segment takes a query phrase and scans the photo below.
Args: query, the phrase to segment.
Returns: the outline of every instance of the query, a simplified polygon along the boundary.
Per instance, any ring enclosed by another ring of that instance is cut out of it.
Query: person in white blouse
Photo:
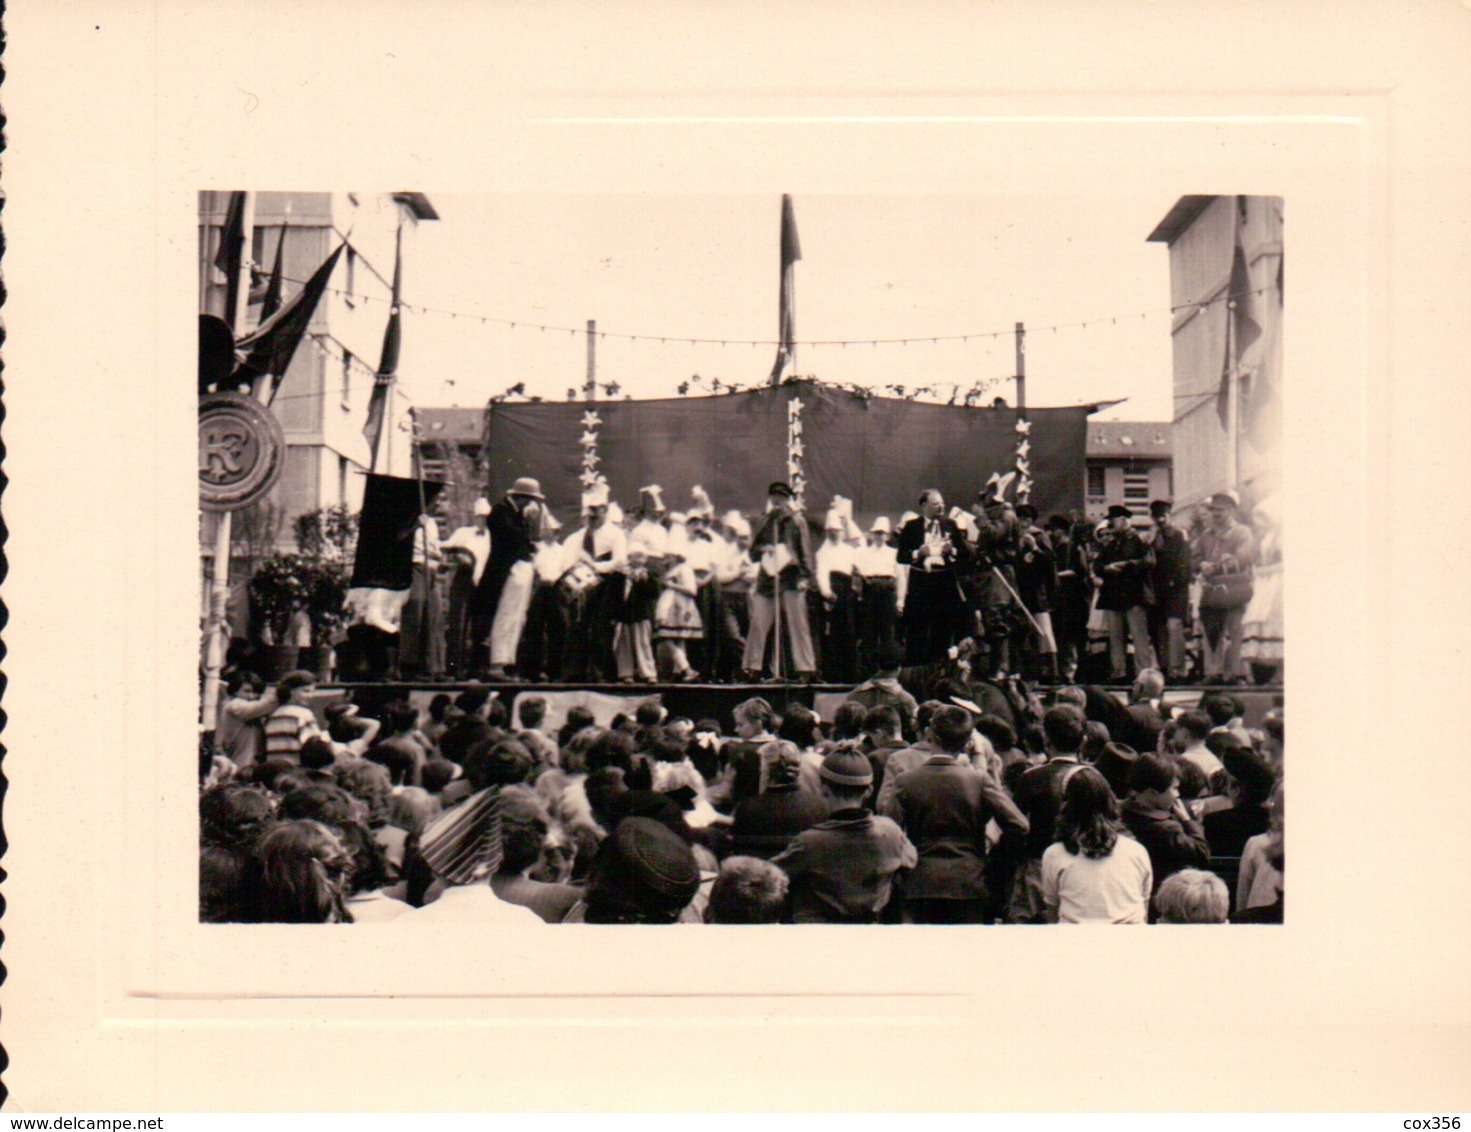
[[[863,673],[868,674],[879,670],[879,658],[893,652],[897,647],[898,610],[900,587],[904,579],[898,566],[896,549],[891,543],[891,528],[887,516],[878,516],[869,530],[867,544],[854,552],[854,565],[860,588],[858,638]]]
[[[609,607],[609,594],[603,581],[610,575],[623,570],[629,537],[621,528],[608,521],[609,499],[607,487],[600,484],[583,495],[583,525],[563,543],[572,560],[566,582],[577,596],[575,631],[567,657],[568,679],[596,682],[612,681],[617,673],[613,653],[614,622]]]
[[[856,649],[857,637],[856,602],[854,592],[855,548],[847,539],[847,526],[838,509],[828,511],[825,523],[825,539],[816,552],[816,582],[823,604],[822,650],[819,660],[825,681],[852,685],[858,678]]]
[[[711,529],[710,519],[714,509],[703,507],[687,513],[684,558],[693,574],[696,588],[696,605],[706,631],[703,637],[687,644],[691,665],[707,675],[713,671],[716,648],[715,628],[719,618],[719,588],[716,578],[716,565],[728,555],[728,546],[720,535]]]
[[[491,541],[487,526],[492,504],[483,497],[475,500],[472,513],[472,525],[459,527],[440,546],[453,570],[449,588],[448,616],[446,630],[447,660],[448,671],[457,676],[466,674],[471,662],[470,619],[470,603],[484,571],[490,552]]]

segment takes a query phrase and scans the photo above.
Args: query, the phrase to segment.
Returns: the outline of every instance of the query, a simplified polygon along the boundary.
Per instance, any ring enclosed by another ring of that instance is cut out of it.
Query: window
[[[343,410],[350,410],[351,380],[354,357],[349,350],[344,349],[342,362],[341,383],[341,406]]]
[[[1095,465],[1091,465],[1086,468],[1087,476],[1087,493],[1090,497],[1101,499],[1106,495],[1105,480],[1105,468]]]
[[[1137,515],[1147,515],[1150,498],[1150,472],[1146,471],[1125,471],[1123,478],[1123,504]]]

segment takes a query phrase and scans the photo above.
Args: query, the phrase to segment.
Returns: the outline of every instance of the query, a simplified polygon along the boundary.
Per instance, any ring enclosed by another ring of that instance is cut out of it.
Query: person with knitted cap
[[[858,740],[839,744],[823,759],[820,774],[822,796],[827,810],[827,818],[799,834],[771,862],[785,871],[791,881],[788,899],[791,919],[797,923],[876,924],[892,895],[896,876],[917,864],[917,849],[894,821],[871,813],[864,805],[873,785],[873,769]]]
[[[601,846],[593,866],[584,903],[570,912],[568,921],[595,924],[674,924],[698,893],[702,877],[690,844],[662,822],[650,817],[632,816],[622,819]]]
[[[1013,841],[1029,832],[1028,820],[991,776],[973,767],[965,755],[974,730],[971,714],[962,707],[945,705],[936,709],[930,720],[929,737],[938,750],[917,767],[897,775],[885,812],[901,826],[918,850],[919,862],[905,885],[905,922],[963,924],[984,922],[994,914],[995,901],[988,902],[986,859],[989,851],[987,828],[992,820]]]

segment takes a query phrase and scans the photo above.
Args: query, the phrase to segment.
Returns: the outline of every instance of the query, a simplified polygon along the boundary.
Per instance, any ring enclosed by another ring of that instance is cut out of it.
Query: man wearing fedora
[[[1107,510],[1107,527],[1099,538],[1100,547],[1092,568],[1099,589],[1098,608],[1104,612],[1109,638],[1112,683],[1125,683],[1128,679],[1128,659],[1125,633],[1132,640],[1136,670],[1151,668],[1154,664],[1144,600],[1144,585],[1147,568],[1148,548],[1131,525],[1132,514],[1126,506],[1115,504]]]
[[[487,525],[491,541],[490,550],[471,608],[472,638],[476,646],[477,666],[491,679],[506,679],[508,666],[513,665],[533,586],[533,563],[545,498],[537,479],[521,476],[491,510]],[[488,655],[489,669],[482,668]]]
[[[1190,557],[1191,568],[1201,581],[1200,616],[1204,638],[1204,676],[1206,684],[1247,683],[1241,659],[1242,631],[1245,610],[1252,596],[1255,539],[1250,529],[1237,518],[1237,500],[1231,493],[1218,492],[1206,503],[1207,527],[1193,541]]]
[[[777,604],[780,600],[781,627],[791,647],[791,656],[783,655],[772,676],[779,678],[793,671],[798,678],[814,679],[816,664],[807,611],[806,591],[811,587],[815,569],[807,524],[796,512],[793,489],[785,482],[773,482],[768,489],[768,510],[753,539],[751,552],[760,566],[751,598],[750,625],[743,661],[746,678],[759,678],[769,637],[777,619]],[[777,646],[780,653],[783,644],[779,636]]]
[[[1154,500],[1149,507],[1155,530],[1149,546],[1148,577],[1154,600],[1148,610],[1151,633],[1161,668],[1171,683],[1183,681],[1186,675],[1185,633],[1184,627],[1189,615],[1189,591],[1191,575],[1189,538],[1172,522],[1173,504],[1165,500]]]

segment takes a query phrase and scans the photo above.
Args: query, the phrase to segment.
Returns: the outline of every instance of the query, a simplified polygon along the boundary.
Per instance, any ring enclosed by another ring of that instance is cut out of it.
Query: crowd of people
[[[625,514],[601,484],[582,495],[579,527],[567,533],[548,508],[538,480],[524,476],[498,501],[476,500],[472,521],[441,540],[437,522],[425,515],[415,543],[415,582],[399,625],[359,620],[349,637],[398,636],[366,643],[359,654],[383,658],[367,679],[472,679],[567,683],[758,682],[766,677],[848,685],[895,656],[907,667],[935,663],[964,641],[974,641],[978,662],[992,679],[1015,673],[1053,685],[1089,674],[1090,626],[1109,642],[1096,680],[1126,684],[1133,673],[1157,666],[1171,683],[1246,684],[1242,625],[1252,596],[1257,540],[1230,493],[1215,494],[1202,508],[1192,537],[1175,524],[1170,501],[1154,501],[1149,528],[1139,530],[1128,507],[1116,506],[1096,525],[1076,513],[1043,518],[1034,508],[982,490],[969,509],[947,508],[940,491],[926,490],[896,523],[880,515],[862,532],[847,501],[835,498],[818,537],[787,483],[771,483],[765,511],[753,521],[735,510],[721,516],[700,487],[684,512],[667,509],[658,484],[642,489],[639,506]],[[1197,620],[1201,631],[1198,663],[1187,647]]]
[[[293,672],[269,689],[248,669],[231,673],[218,728],[200,748],[200,917],[206,923],[355,923],[407,918],[463,922],[969,924],[1282,922],[1283,910],[1283,723],[1280,705],[1249,730],[1242,702],[1228,690],[1211,691],[1187,711],[1164,703],[1165,675],[1153,668],[1139,674],[1127,704],[1100,686],[1062,686],[1044,701],[1021,685],[968,684],[963,667],[949,686],[910,689],[892,675],[860,685],[827,720],[800,703],[744,699],[729,720],[671,718],[654,698],[600,726],[590,711],[574,707],[556,730],[548,726],[546,697],[524,692],[511,712],[496,691],[477,683],[418,708],[402,700],[366,710],[334,693],[327,704],[309,672]]]

